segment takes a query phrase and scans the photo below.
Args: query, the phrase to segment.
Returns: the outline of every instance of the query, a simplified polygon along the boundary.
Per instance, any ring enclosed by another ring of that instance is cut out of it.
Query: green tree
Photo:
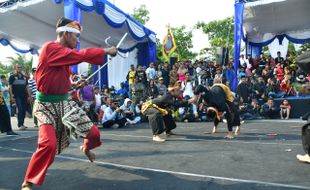
[[[172,28],[171,29],[174,36],[175,42],[177,47],[175,51],[176,54],[180,60],[187,59],[192,59],[196,57],[197,55],[197,54],[192,52],[190,49],[193,48],[192,39],[192,30],[186,30],[186,26],[184,25],[180,26],[182,27]]]
[[[195,26],[195,28],[200,29],[206,34],[208,35],[209,40],[212,50],[214,50],[219,47],[225,47],[229,48],[229,51],[232,55],[233,50],[234,40],[234,21],[233,17],[229,17],[222,20],[212,21],[208,23],[200,22],[198,22]]]
[[[29,60],[26,59],[25,55],[15,54],[17,55],[16,59],[15,57],[7,57],[7,58],[10,63],[8,67],[8,73],[12,72],[13,70],[14,72],[15,65],[19,64],[23,66],[23,70],[27,76],[28,75],[31,73],[32,65],[32,58]]]
[[[134,8],[133,13],[132,12],[131,17],[138,21],[139,22],[144,25],[145,23],[149,21],[150,17],[149,16],[149,11],[147,9],[146,5],[142,4],[144,5],[142,5],[138,8]]]

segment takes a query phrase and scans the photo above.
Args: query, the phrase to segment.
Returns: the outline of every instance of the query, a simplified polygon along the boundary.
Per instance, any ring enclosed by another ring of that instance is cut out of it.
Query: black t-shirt
[[[19,73],[20,74],[14,74],[9,77],[9,84],[12,85],[12,91],[14,96],[22,97],[26,97],[27,96],[26,87],[28,84],[27,78],[24,75]]]

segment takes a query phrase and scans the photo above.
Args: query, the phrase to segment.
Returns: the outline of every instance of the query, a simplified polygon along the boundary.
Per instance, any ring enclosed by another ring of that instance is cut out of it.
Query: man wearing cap
[[[171,86],[168,87],[168,93],[160,97],[156,98],[144,103],[142,106],[142,110],[141,111],[143,115],[147,116],[149,121],[149,125],[151,126],[153,134],[153,141],[159,142],[163,142],[166,140],[158,136],[165,131],[167,136],[175,134],[171,132],[175,127],[176,129],[176,124],[172,117],[171,112],[169,112],[168,108],[188,107],[190,104],[196,102],[197,98],[197,97],[188,100],[178,101],[177,98],[180,94],[180,88],[178,84],[175,85]]]
[[[235,135],[238,135],[240,132],[240,117],[236,107],[233,102],[234,98],[230,90],[226,85],[222,84],[215,84],[209,89],[201,85],[198,85],[195,90],[195,95],[199,95],[200,94],[201,96],[207,104],[208,108],[207,113],[208,116],[214,119],[214,125],[212,133],[216,133],[216,128],[221,116],[220,113],[225,113],[226,111],[225,116],[227,120],[228,133],[226,137],[226,138],[230,139],[234,139],[234,135],[232,131],[233,126],[237,126],[236,130],[235,131]]]
[[[79,50],[75,49],[80,41],[78,39],[81,32],[81,27],[79,23],[65,18],[58,19],[56,27],[57,37],[56,41],[46,43],[43,47],[39,58],[39,62],[35,76],[37,87],[36,101],[34,105],[34,113],[38,120],[39,129],[38,146],[30,161],[22,187],[22,190],[27,190],[32,189],[32,184],[42,185],[48,168],[52,163],[56,154],[60,154],[69,144],[69,137],[76,138],[80,137],[84,138],[84,143],[80,148],[82,152],[86,155],[92,163],[96,156],[90,150],[101,145],[99,129],[90,120],[86,115],[77,105],[74,101],[68,100],[68,93],[71,88],[70,76],[71,72],[70,66],[83,62],[87,62],[93,64],[102,65],[104,60],[104,55],[109,54],[115,56],[118,50],[114,47],[110,48],[90,48]]]

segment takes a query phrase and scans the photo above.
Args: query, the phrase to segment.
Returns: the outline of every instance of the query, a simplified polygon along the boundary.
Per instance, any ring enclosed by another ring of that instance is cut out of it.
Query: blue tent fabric
[[[242,30],[242,23],[243,17],[244,3],[242,2],[240,3],[236,3],[235,6],[235,15],[234,20],[235,18],[234,33],[234,40],[235,38],[234,45],[234,67],[235,73],[239,72],[238,71],[239,64],[240,50],[241,46]],[[234,91],[238,84],[238,80],[237,75],[235,75],[234,82],[233,80],[232,91],[233,89]]]
[[[37,50],[33,48],[25,49],[21,49],[13,45],[9,40],[4,38],[0,38],[0,44],[2,44],[4,46],[9,46],[17,52],[22,53],[31,53],[33,55],[38,54]]]

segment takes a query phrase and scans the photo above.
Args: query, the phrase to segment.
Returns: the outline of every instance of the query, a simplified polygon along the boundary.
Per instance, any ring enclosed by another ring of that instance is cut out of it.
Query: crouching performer
[[[101,48],[89,48],[81,50],[75,50],[78,44],[78,39],[81,29],[79,23],[62,17],[57,24],[57,41],[46,43],[43,47],[39,59],[36,75],[37,92],[36,101],[34,105],[34,113],[37,118],[39,123],[38,146],[30,161],[21,190],[31,190],[33,184],[42,185],[48,168],[54,160],[56,154],[60,154],[69,144],[69,138],[72,137],[74,139],[80,137],[84,138],[84,142],[80,149],[88,158],[92,163],[96,156],[90,150],[101,145],[99,129],[89,119],[84,111],[80,109],[74,101],[68,99],[68,93],[71,87],[71,83],[69,78],[71,73],[70,65],[74,65],[82,62],[86,62],[99,65],[103,64],[105,54],[109,54],[113,56],[118,52],[115,47],[103,49]]]
[[[233,102],[234,98],[230,90],[226,85],[222,84],[215,84],[209,89],[201,85],[197,86],[195,90],[195,95],[201,95],[201,96],[207,104],[207,116],[210,118],[214,119],[214,126],[212,132],[213,133],[215,133],[219,122],[222,116],[223,112],[227,121],[228,133],[226,137],[226,138],[230,139],[234,139],[234,135],[232,131],[233,130],[233,126],[237,126],[235,131],[235,135],[238,135],[240,132],[240,117],[236,107]]]
[[[185,107],[190,106],[190,104],[195,102],[197,98],[197,97],[194,96],[194,98],[187,100],[178,101],[177,98],[180,94],[180,89],[179,85],[175,85],[173,86],[169,86],[168,89],[168,93],[162,96],[143,103],[141,113],[147,117],[149,121],[149,125],[151,126],[153,134],[153,141],[159,142],[163,142],[166,140],[158,136],[164,132],[166,132],[166,136],[174,135],[175,134],[171,131],[176,128],[176,124],[169,109],[172,108]]]

